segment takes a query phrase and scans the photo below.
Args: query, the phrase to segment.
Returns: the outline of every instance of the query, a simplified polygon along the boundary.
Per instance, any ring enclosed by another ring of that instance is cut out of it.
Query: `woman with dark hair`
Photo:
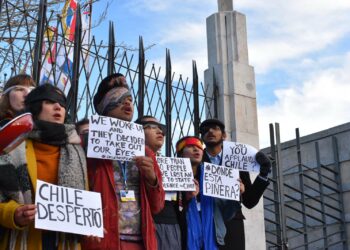
[[[176,144],[176,152],[178,157],[184,157],[190,159],[194,176],[195,177],[196,191],[192,192],[184,192],[183,207],[184,205],[182,220],[182,231],[183,249],[194,250],[215,250],[219,248],[216,242],[214,218],[214,201],[213,197],[210,197],[203,194],[202,185],[203,187],[203,166],[202,162],[203,152],[204,149],[202,140],[195,136],[187,136],[180,139]]]
[[[0,98],[0,126],[4,125],[7,122],[12,119],[19,114],[24,111],[24,104],[25,98],[31,90],[35,88],[35,83],[31,76],[25,74],[21,74],[10,78],[6,83]]]
[[[34,197],[37,179],[56,185],[87,190],[87,176],[85,155],[80,143],[80,138],[77,134],[74,124],[64,124],[66,113],[66,97],[61,90],[49,84],[45,84],[34,89],[27,97],[25,102],[27,110],[33,114],[34,128],[28,135],[28,139],[8,154],[0,157],[1,174],[0,179],[0,225],[6,230],[0,237],[0,249],[79,249],[80,245],[78,236],[70,234],[34,229],[34,221],[36,209],[34,203]]]

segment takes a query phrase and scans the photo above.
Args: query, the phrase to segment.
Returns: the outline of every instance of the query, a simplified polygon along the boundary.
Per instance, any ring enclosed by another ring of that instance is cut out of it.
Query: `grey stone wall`
[[[335,127],[306,136],[300,137],[300,149],[301,165],[299,165],[296,140],[288,141],[281,144],[281,163],[278,165],[283,169],[284,197],[285,218],[287,227],[287,236],[290,250],[303,244],[304,240],[303,230],[306,230],[307,240],[309,249],[322,249],[327,248],[328,243],[328,249],[347,249],[350,245],[350,141],[350,122],[342,125]],[[266,212],[270,209],[274,210],[274,202],[266,198],[273,198],[273,190],[269,190],[265,195],[265,219],[277,220],[274,213]],[[266,232],[271,232],[276,230],[273,224],[265,222],[265,226]],[[268,241],[276,241],[270,233],[266,233]],[[318,144],[320,165],[319,167],[317,160],[316,146]],[[263,150],[269,154],[271,148],[267,148]],[[304,193],[304,202],[305,206],[303,208],[302,195]],[[321,237],[326,233],[326,241]]]

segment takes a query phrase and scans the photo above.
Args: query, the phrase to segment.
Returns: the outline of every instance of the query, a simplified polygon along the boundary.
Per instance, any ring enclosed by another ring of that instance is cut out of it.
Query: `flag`
[[[63,32],[62,36],[57,36],[57,28],[55,28],[56,35],[54,41],[51,41],[53,36],[50,32],[49,36],[45,37],[48,43],[44,42],[43,49],[43,53],[44,57],[42,70],[41,71],[40,84],[50,82],[48,83],[55,84],[67,95],[71,86],[71,81],[73,74],[74,40],[76,19],[77,1],[75,0],[66,0],[62,12],[62,27]],[[82,30],[88,33],[83,36],[83,45],[88,46],[89,42],[90,22],[91,8],[91,4],[89,0],[82,1],[83,10],[82,17]],[[86,53],[85,58],[85,67],[87,67],[86,62],[88,57]],[[47,44],[52,44],[53,42],[54,46],[47,46]]]

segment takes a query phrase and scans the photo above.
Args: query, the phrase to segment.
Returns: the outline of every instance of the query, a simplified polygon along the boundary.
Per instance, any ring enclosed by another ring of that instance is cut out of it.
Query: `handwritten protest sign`
[[[235,169],[208,163],[204,163],[203,193],[205,195],[224,199],[235,200],[239,201],[240,191],[239,175],[239,171]]]
[[[37,212],[35,215],[35,228],[71,233],[86,235],[92,235],[100,237],[103,237],[103,218],[101,201],[101,197],[100,193],[90,192],[82,190],[58,186],[38,180],[37,179],[36,199]]]
[[[255,156],[258,151],[258,150],[251,146],[247,144],[245,144],[234,142],[224,141],[223,144],[223,158],[222,165],[243,171],[255,172],[259,172],[260,170],[260,165],[256,162],[255,157]]]
[[[194,179],[190,159],[188,158],[181,158],[161,157],[157,157],[157,161],[160,168],[162,174],[163,186],[164,190],[169,191],[195,191],[195,185],[193,179]]]
[[[142,125],[114,118],[95,115],[90,117],[89,130],[89,134],[87,156],[94,158],[108,159],[124,161],[130,161],[135,156],[145,156],[145,148],[144,131]]]

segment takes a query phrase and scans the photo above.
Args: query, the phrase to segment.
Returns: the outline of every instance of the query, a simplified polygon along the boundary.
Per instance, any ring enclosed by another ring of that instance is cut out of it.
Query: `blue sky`
[[[350,111],[350,0],[331,1],[327,0],[271,0],[267,1],[255,0],[235,0],[233,9],[246,15],[250,66],[254,66],[256,79],[260,143],[261,147],[269,146],[268,123],[280,122],[282,141],[293,139],[295,135],[294,128],[299,127],[302,136],[342,124],[349,121]],[[117,42],[137,47],[139,35],[143,36],[145,45],[156,44],[145,53],[149,61],[164,67],[165,49],[169,48],[171,52],[173,71],[191,77],[191,62],[196,59],[199,76],[203,81],[203,73],[207,66],[206,23],[206,18],[217,11],[217,0],[111,0],[106,21],[92,31],[97,38],[107,41],[108,21],[114,21]],[[107,3],[107,1],[100,1],[93,7],[93,20]]]

